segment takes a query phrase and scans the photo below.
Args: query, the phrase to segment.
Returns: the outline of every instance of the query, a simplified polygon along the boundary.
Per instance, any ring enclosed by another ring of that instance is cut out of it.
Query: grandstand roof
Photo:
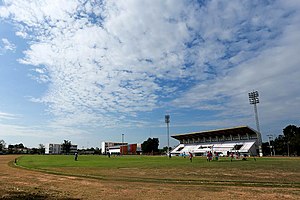
[[[232,136],[240,134],[240,135],[244,135],[247,133],[251,135],[257,134],[257,132],[253,129],[247,126],[237,126],[239,127],[234,127],[230,128],[220,129],[206,131],[187,133],[170,136],[178,140],[185,139],[189,139],[197,137],[207,137],[224,136],[222,135],[227,136],[232,135]]]

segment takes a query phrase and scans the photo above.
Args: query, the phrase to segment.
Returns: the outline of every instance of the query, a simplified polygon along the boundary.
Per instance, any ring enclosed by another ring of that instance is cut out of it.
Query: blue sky
[[[60,143],[66,138],[81,147],[99,147],[101,141],[121,141],[121,135],[125,134],[125,141],[131,143],[141,143],[149,137],[159,137],[161,147],[167,145],[165,114],[171,114],[170,135],[175,134],[245,125],[255,128],[254,111],[248,100],[248,92],[258,89],[260,96],[258,110],[263,140],[267,139],[266,135],[282,133],[282,129],[289,124],[299,125],[300,89],[300,1],[295,0],[269,1],[217,1],[165,1],[154,0],[98,1],[54,0],[50,1],[0,0],[0,139],[4,139],[7,144],[23,143],[29,147],[36,147],[41,143]],[[171,139],[171,146],[179,143]]]

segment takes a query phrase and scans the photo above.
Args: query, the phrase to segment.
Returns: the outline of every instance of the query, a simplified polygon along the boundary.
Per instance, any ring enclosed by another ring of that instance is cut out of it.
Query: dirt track
[[[0,199],[5,199],[9,200],[16,199],[113,199],[171,199],[173,200],[180,199],[247,199],[251,198],[266,199],[298,199],[300,193],[299,189],[275,188],[239,187],[209,186],[190,185],[144,183],[113,181],[105,181],[65,176],[61,176],[26,170],[14,167],[8,165],[9,162],[14,160],[17,156],[7,155],[9,156],[0,156]]]

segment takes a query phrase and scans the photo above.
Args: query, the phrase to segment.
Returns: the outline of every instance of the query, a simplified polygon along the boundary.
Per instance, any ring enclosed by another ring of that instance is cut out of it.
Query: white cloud
[[[13,114],[2,112],[0,112],[0,120],[4,120],[3,119],[7,120],[10,119],[8,120],[12,119],[16,119],[17,117],[18,116]]]
[[[88,0],[84,5],[79,1],[36,1],[13,0],[5,1],[6,6],[0,8],[3,12],[0,16],[12,20],[18,27],[17,35],[29,40],[30,47],[24,52],[25,56],[19,62],[36,66],[37,79],[50,85],[44,96],[38,97],[34,101],[47,104],[49,112],[57,117],[53,123],[62,126],[69,126],[81,124],[90,124],[94,126],[110,126],[120,124],[128,118],[137,116],[141,112],[151,111],[171,102],[175,106],[205,110],[214,110],[220,112],[236,109],[239,115],[248,115],[243,102],[247,101],[247,92],[254,88],[260,91],[264,100],[276,98],[270,92],[276,88],[282,95],[281,101],[285,100],[298,89],[297,80],[286,78],[299,75],[296,67],[299,62],[296,55],[299,31],[297,27],[299,16],[297,2],[293,1],[294,5],[290,6],[281,1],[268,4],[264,2],[258,3],[246,0],[243,4],[239,1],[212,1],[201,3],[182,1],[175,2],[171,1],[105,1],[100,5]]]
[[[0,17],[7,18],[9,17],[10,11],[5,7],[0,7]]]
[[[299,69],[300,58],[296,55],[300,50],[298,43],[300,40],[300,29],[297,24],[286,26],[281,37],[276,42],[276,47],[271,48],[264,51],[257,57],[251,59],[243,63],[229,71],[226,76],[196,86],[189,90],[181,97],[173,101],[175,106],[185,107],[187,105],[193,105],[199,109],[220,109],[222,112],[217,115],[225,120],[229,118],[238,120],[242,113],[242,116],[252,115],[253,110],[249,108],[248,97],[247,93],[254,89],[259,91],[261,101],[259,105],[259,109],[262,120],[266,126],[274,123],[278,123],[292,119],[300,119],[300,114],[296,111],[300,104],[299,86],[300,68]]]
[[[1,55],[7,52],[8,51],[12,51],[14,52],[16,48],[17,47],[6,38],[2,38],[0,45],[0,55]]]

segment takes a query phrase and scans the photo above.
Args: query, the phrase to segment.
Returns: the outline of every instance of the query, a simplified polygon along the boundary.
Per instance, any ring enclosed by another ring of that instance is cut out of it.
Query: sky
[[[219,0],[117,0],[0,0],[0,138],[8,144],[22,143],[28,147],[36,147],[40,144],[61,143],[65,140],[69,140],[80,148],[100,147],[102,141],[121,141],[124,133],[124,141],[130,143],[141,143],[151,137],[159,137],[160,147],[167,146],[167,130],[164,118],[166,114],[170,114],[170,135],[245,125],[256,129],[253,105],[249,105],[248,92],[259,91],[258,115],[263,141],[267,141],[269,134],[276,136],[289,124],[300,125],[300,0],[233,0],[229,1]],[[170,138],[170,146],[175,146],[180,142]]]

